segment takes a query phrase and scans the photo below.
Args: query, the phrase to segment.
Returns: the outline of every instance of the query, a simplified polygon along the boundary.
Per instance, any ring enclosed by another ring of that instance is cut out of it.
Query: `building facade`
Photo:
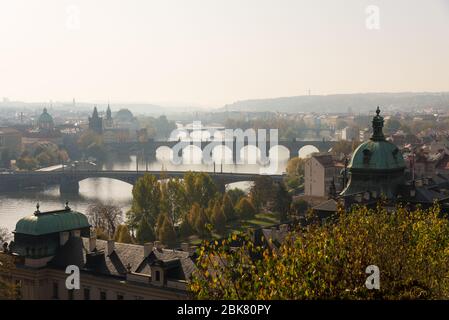
[[[34,214],[18,221],[14,234],[14,241],[5,247],[3,254],[11,256],[15,262],[15,268],[11,273],[10,280],[19,286],[21,299],[44,300],[54,299],[69,300],[100,300],[187,299],[187,283],[194,269],[193,254],[185,245],[182,250],[164,249],[159,242],[140,245],[117,243],[112,240],[106,241],[97,239],[92,232],[87,218],[81,213],[71,210],[67,204],[65,209],[57,211],[39,212],[39,206]],[[66,280],[69,275],[65,272],[68,266],[76,266],[80,271],[80,288],[75,290],[66,287]]]
[[[316,154],[318,155],[313,155],[305,161],[304,168],[304,192],[306,196],[321,197],[328,197],[330,194],[333,187],[337,189],[339,188],[340,178],[340,173],[343,168],[343,165],[334,160],[331,154]]]

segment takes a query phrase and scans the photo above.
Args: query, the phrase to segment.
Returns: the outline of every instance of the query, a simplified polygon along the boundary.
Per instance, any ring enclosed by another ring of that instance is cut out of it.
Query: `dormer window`
[[[371,151],[367,149],[366,149],[364,150],[363,151],[363,163],[366,165],[368,165],[370,161],[371,157]]]
[[[159,283],[160,279],[160,271],[155,271],[155,281],[158,281]]]

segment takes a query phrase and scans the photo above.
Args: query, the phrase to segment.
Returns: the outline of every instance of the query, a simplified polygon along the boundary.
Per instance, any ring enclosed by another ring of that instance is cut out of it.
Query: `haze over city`
[[[303,0],[187,1],[176,0],[154,1],[128,0],[125,7],[122,1],[45,0],[37,2],[19,0],[0,3],[0,36],[2,40],[0,55],[0,95],[21,101],[71,101],[73,97],[80,101],[144,102],[175,106],[193,105],[197,106],[218,107],[240,100],[318,94],[374,92],[446,91],[449,80],[449,42],[445,41],[449,28],[449,3],[444,0],[421,1],[417,0],[377,1],[348,0],[343,3],[331,0],[307,1]],[[367,29],[368,6],[378,6],[378,28]]]

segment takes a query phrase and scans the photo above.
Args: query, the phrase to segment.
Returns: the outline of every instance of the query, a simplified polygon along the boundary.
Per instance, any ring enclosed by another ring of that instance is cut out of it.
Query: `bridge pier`
[[[79,192],[79,181],[75,180],[62,180],[60,184],[60,194],[78,194]]]

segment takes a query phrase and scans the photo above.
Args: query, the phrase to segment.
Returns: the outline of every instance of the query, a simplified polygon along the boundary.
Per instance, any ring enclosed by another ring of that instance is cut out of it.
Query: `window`
[[[155,274],[156,281],[160,281],[160,271],[156,271]]]
[[[53,282],[53,297],[51,298],[55,299],[59,299],[59,287],[58,282]]]
[[[90,289],[88,288],[84,288],[84,300],[90,300]]]
[[[107,295],[105,291],[100,291],[100,300],[107,300]]]
[[[70,289],[72,290],[68,290],[68,300],[74,300],[74,289]]]
[[[117,300],[124,300],[124,296],[121,294],[117,294]]]

